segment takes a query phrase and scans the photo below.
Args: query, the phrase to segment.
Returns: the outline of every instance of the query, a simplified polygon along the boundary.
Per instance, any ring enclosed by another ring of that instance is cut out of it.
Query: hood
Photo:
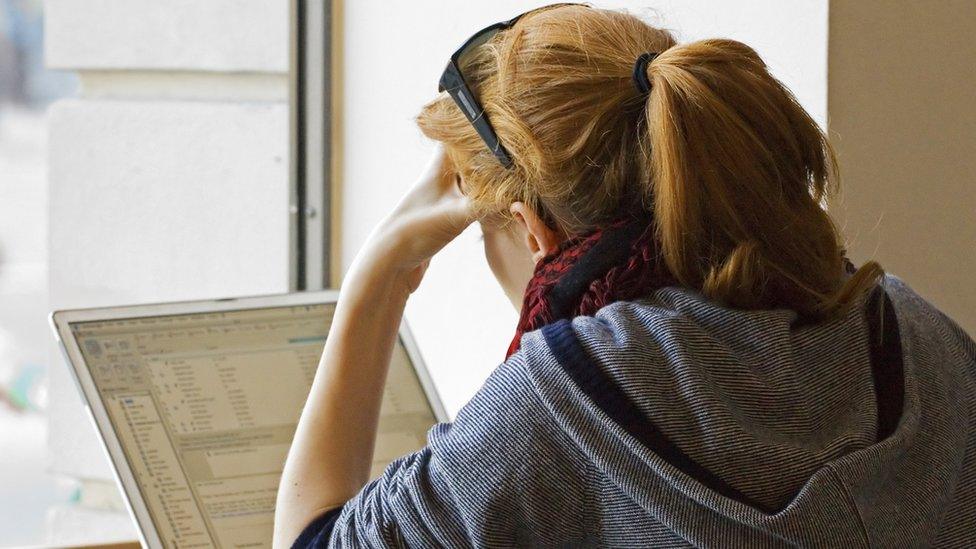
[[[832,546],[914,546],[935,543],[947,512],[976,501],[960,502],[962,492],[973,494],[972,464],[966,461],[967,445],[973,444],[973,343],[959,328],[946,329],[946,319],[895,277],[886,278],[886,292],[863,298],[842,318],[823,323],[801,325],[792,311],[743,311],[723,308],[686,289],[663,288],[645,300],[612,304],[594,316],[556,323],[526,337],[523,343],[533,387],[556,423],[569,433],[596,468],[650,516],[696,546],[763,544],[806,547],[812,540]]]

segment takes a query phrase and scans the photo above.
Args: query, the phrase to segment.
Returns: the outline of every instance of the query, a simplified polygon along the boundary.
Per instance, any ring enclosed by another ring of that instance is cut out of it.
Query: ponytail
[[[662,256],[675,278],[684,285],[700,289],[708,298],[746,309],[787,307],[818,318],[835,314],[878,281],[883,272],[878,264],[870,261],[845,282],[843,251],[836,228],[823,208],[823,201],[836,187],[838,177],[834,153],[823,131],[798,103],[793,94],[771,75],[754,49],[733,40],[706,40],[669,48],[647,65],[647,80],[651,83],[646,108],[647,139],[640,140],[640,156],[649,160],[648,184]]]

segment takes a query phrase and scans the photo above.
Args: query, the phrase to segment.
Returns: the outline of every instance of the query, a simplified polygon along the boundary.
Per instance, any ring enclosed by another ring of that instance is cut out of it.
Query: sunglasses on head
[[[545,6],[528,11],[508,20],[491,25],[477,32],[465,42],[451,57],[440,79],[438,91],[447,91],[500,163],[506,168],[513,167],[513,161],[501,143],[481,105],[475,97],[460,71],[460,67],[468,55],[487,42],[497,33],[513,27],[519,19],[530,13],[565,6],[586,4],[566,3],[559,3]]]

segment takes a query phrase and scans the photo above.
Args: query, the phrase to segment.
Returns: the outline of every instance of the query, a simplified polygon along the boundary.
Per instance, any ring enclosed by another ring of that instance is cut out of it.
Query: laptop
[[[143,545],[150,548],[189,547],[271,547],[276,490],[284,462],[326,340],[338,293],[323,291],[268,296],[90,309],[55,311],[51,316],[52,326],[69,363],[80,392],[109,457],[128,508],[137,523]],[[393,459],[424,447],[428,428],[448,418],[407,328],[402,325],[385,387],[372,470],[374,477]]]

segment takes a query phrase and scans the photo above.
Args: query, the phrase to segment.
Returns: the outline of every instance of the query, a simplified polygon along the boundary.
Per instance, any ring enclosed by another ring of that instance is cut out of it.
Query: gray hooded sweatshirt
[[[819,324],[802,324],[792,310],[746,311],[723,308],[686,289],[664,288],[643,300],[608,305],[595,316],[558,322],[524,336],[520,350],[498,368],[452,422],[432,427],[427,448],[397,460],[342,508],[311,523],[296,546],[387,547],[976,547],[976,345],[958,326],[896,278],[888,276],[880,291],[861,299],[843,318]]]

